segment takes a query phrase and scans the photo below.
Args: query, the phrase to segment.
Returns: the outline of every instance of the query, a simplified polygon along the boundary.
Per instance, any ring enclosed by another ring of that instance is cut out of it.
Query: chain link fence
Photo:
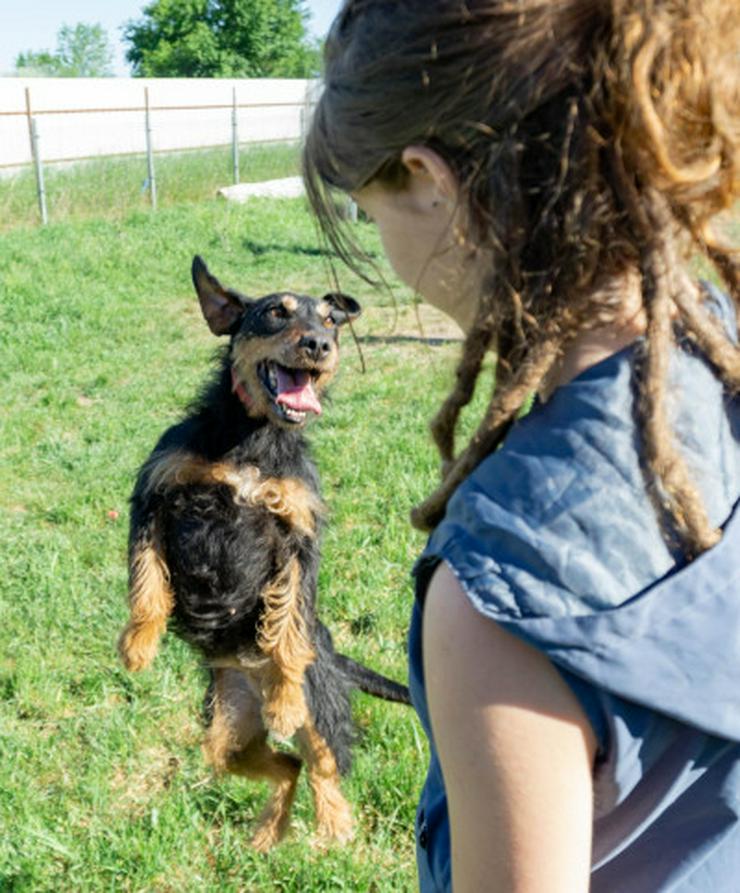
[[[49,168],[99,158],[141,157],[145,188],[153,208],[157,207],[157,159],[159,155],[230,147],[232,183],[240,183],[240,149],[246,146],[301,142],[318,86],[312,80],[130,79],[0,78],[0,175],[10,176],[34,168],[39,218],[46,223],[49,213],[44,171]]]

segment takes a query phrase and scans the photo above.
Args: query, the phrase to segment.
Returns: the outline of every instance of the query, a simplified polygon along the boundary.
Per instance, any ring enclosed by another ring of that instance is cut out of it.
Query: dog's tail
[[[366,693],[389,701],[406,704],[411,704],[408,687],[392,680],[372,670],[342,654],[335,653],[336,662],[340,670],[351,683],[355,687]]]

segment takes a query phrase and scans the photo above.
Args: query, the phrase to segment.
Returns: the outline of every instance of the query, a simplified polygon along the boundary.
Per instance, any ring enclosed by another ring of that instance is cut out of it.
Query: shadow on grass
[[[288,253],[301,256],[316,257],[322,257],[338,259],[339,255],[334,250],[315,246],[295,245],[290,245],[278,243],[261,243],[251,239],[241,239],[241,246],[258,258],[271,253]],[[377,258],[377,252],[368,252],[366,257]]]
[[[250,239],[242,239],[242,246],[255,256],[259,257],[274,253],[288,253],[302,256],[317,257],[328,257],[337,258],[336,253],[330,250],[313,246],[289,245],[274,243],[259,243]]]
[[[407,343],[422,344],[434,347],[462,343],[464,339],[457,337],[428,337],[409,335],[394,335],[366,335],[358,336],[357,341],[361,344],[392,344]]]

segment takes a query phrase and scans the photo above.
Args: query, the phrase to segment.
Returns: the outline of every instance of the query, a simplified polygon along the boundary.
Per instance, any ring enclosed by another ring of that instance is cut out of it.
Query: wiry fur
[[[208,729],[204,746],[207,759],[218,770],[271,781],[273,790],[252,843],[266,850],[285,834],[301,763],[297,755],[274,750],[268,743],[268,732],[284,739],[295,735],[308,770],[321,835],[344,841],[352,834],[351,812],[339,789],[339,774],[350,770],[353,733],[348,694],[353,686],[388,699],[409,702],[407,689],[334,652],[331,636],[315,615],[320,535],[323,512],[318,477],[301,430],[307,414],[280,403],[290,388],[273,390],[271,381],[303,382],[310,376],[314,395],[320,396],[338,365],[336,327],[360,310],[347,296],[326,295],[320,303],[306,296],[277,294],[253,302],[221,286],[197,257],[192,272],[206,322],[215,334],[231,334],[214,377],[183,421],[167,430],[140,471],[132,497],[129,556],[131,616],[118,644],[126,667],[136,671],[150,664],[170,614],[175,632],[198,650],[213,670],[206,701]]]

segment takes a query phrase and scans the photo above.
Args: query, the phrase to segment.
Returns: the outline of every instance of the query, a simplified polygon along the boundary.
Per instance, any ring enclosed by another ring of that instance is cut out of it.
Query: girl
[[[433,532],[415,570],[416,598],[410,633],[410,676],[414,702],[431,744],[431,762],[416,821],[421,891],[578,892],[735,891],[740,873],[740,719],[738,688],[740,626],[740,429],[740,353],[737,346],[738,266],[709,226],[740,192],[740,7],[720,0],[346,0],[326,41],[325,86],[308,137],[303,164],[309,196],[325,232],[345,260],[356,263],[355,248],[335,212],[332,188],[348,191],[375,222],[397,274],[457,320],[467,335],[453,387],[431,424],[444,472],[438,489],[412,513],[415,525]],[[455,427],[489,350],[496,354],[496,389],[472,441],[456,452]],[[712,264],[727,293],[690,279],[685,261],[698,251]],[[537,394],[532,412],[516,421],[530,394]]]

